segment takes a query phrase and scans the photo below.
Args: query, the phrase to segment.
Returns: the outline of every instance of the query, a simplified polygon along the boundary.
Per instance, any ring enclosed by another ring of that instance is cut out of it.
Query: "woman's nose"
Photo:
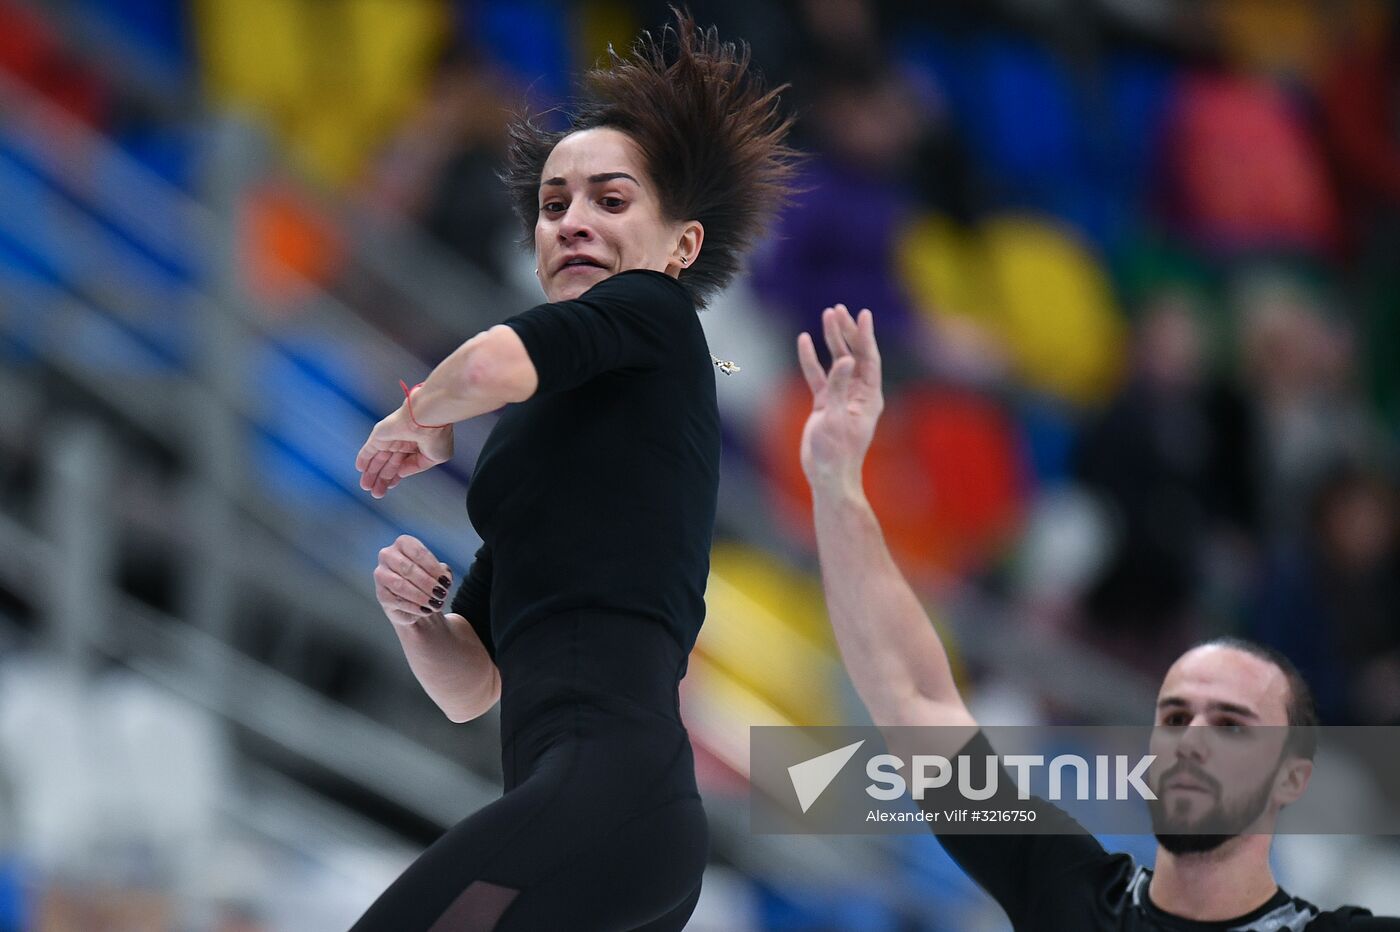
[[[560,220],[557,230],[562,242],[575,238],[590,239],[592,235],[591,230],[584,221],[582,215],[575,212],[572,205]]]

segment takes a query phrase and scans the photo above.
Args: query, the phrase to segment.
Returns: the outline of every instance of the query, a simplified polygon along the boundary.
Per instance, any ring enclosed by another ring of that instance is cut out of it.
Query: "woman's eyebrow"
[[[640,185],[636,178],[628,173],[619,171],[594,174],[588,177],[588,182],[594,184],[624,178]],[[541,187],[550,186],[566,186],[568,181],[560,176],[542,181]]]

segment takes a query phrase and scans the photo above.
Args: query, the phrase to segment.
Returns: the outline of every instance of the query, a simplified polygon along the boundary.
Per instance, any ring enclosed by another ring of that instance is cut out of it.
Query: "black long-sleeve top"
[[[539,376],[538,391],[527,401],[507,406],[483,445],[467,495],[467,513],[484,542],[451,605],[470,622],[494,660],[525,625],[568,612],[589,611],[637,616],[664,624],[688,653],[701,626],[718,487],[720,432],[714,370],[693,299],[677,279],[653,270],[629,270],[600,281],[577,299],[540,305],[504,321],[519,335]]]

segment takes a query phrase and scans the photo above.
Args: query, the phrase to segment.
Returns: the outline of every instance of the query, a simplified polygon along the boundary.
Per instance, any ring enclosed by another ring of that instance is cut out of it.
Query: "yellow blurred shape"
[[[1288,73],[1304,76],[1316,76],[1324,63],[1328,38],[1327,25],[1319,14],[1316,0],[1218,0],[1214,7],[1214,18],[1227,54],[1242,68],[1270,73]]]
[[[610,43],[619,54],[624,56],[639,31],[639,26],[627,4],[613,0],[587,0],[578,5],[575,15],[578,26],[576,33],[578,61],[587,68],[599,65],[606,66],[608,61],[607,52]]]
[[[1124,328],[1106,276],[1090,252],[1063,231],[1047,223],[1025,217],[1003,216],[984,223],[983,229],[1001,310],[1001,330],[1021,377],[1031,385],[1082,404],[1102,400],[1113,387],[1122,365]]]
[[[779,565],[772,556],[733,544],[715,547],[707,594],[707,619],[696,646],[697,654],[794,724],[828,724],[841,720],[841,673],[830,644],[825,617],[818,583]]]
[[[930,215],[918,219],[903,232],[898,248],[898,267],[916,304],[936,321],[974,324],[998,342],[1011,359],[1018,377],[1029,385],[1079,403],[1099,401],[1114,385],[1120,369],[1124,328],[1108,281],[1094,256],[1067,233],[1050,223],[1029,217],[1006,215],[987,220],[977,228],[963,228],[944,216]]]
[[[217,103],[246,109],[267,119],[307,169],[332,184],[348,181],[425,91],[433,55],[444,46],[450,27],[448,6],[438,0],[194,0],[194,18],[207,92]]]
[[[986,322],[995,314],[995,299],[991,291],[991,278],[984,247],[976,230],[963,227],[946,216],[931,214],[920,217],[904,230],[897,243],[897,262],[906,286],[920,308],[927,314],[967,316]]]
[[[794,726],[802,723],[795,721],[725,670],[712,662],[698,649],[691,657],[687,677],[693,684],[685,693],[684,707],[687,726],[695,740],[736,772],[747,776],[749,772],[750,726]]]

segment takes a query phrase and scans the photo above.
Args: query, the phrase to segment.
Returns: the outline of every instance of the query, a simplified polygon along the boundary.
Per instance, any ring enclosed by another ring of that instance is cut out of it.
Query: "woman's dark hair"
[[[585,97],[574,106],[566,132],[547,132],[523,114],[510,128],[507,164],[502,174],[525,231],[524,243],[531,243],[538,212],[538,191],[544,164],[556,144],[570,132],[608,126],[626,133],[640,148],[666,220],[698,220],[705,229],[703,246],[693,265],[681,271],[680,279],[701,306],[736,275],[742,257],[787,198],[798,154],[784,142],[793,120],[779,113],[779,96],[788,85],[765,91],[761,77],[749,68],[751,52],[746,43],[720,42],[715,28],[700,30],[689,13],[672,8],[677,24],[664,27],[659,41],[644,30],[625,57],[608,48],[612,67],[591,69],[585,77]]]

